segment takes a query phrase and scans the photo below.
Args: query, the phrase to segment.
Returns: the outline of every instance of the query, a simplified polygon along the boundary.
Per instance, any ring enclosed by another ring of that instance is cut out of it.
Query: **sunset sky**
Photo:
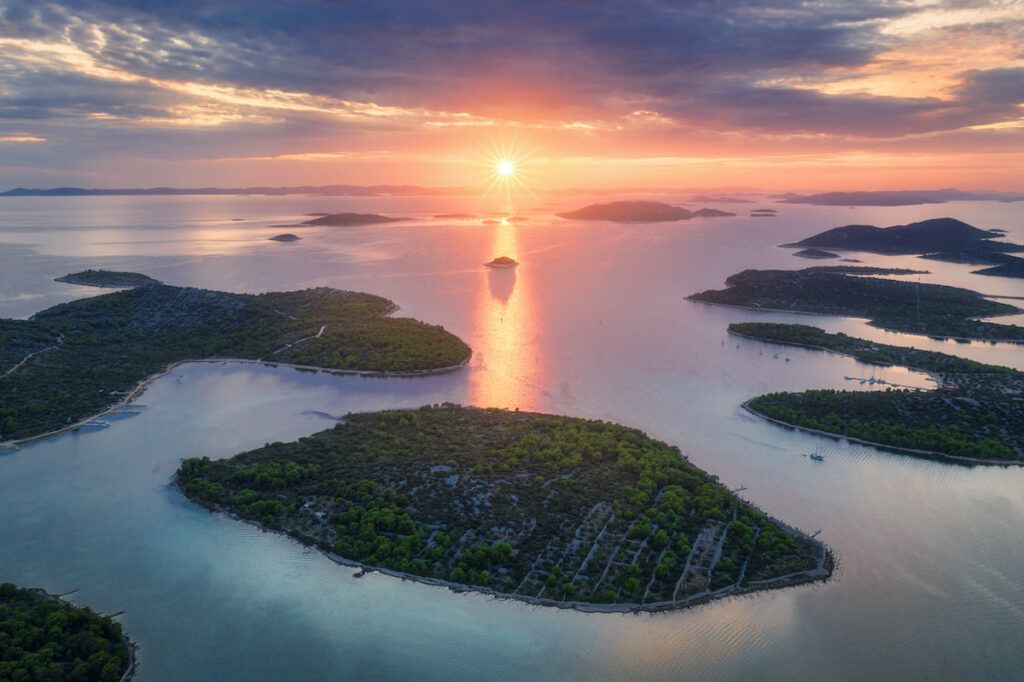
[[[0,187],[97,187],[367,184],[477,185],[501,155],[513,155],[535,189],[633,187],[670,188],[726,187],[805,191],[848,189],[1024,189],[1024,1],[988,2],[731,2],[466,2],[269,0],[208,2],[189,0],[42,1],[0,0]]]

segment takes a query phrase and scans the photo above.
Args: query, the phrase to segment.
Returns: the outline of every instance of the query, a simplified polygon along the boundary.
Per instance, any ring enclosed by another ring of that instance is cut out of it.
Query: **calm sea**
[[[732,206],[741,216],[656,225],[570,224],[551,216],[598,198],[539,199],[518,208],[530,221],[507,226],[432,218],[452,210],[484,214],[494,208],[469,198],[92,197],[0,199],[0,316],[19,317],[99,290],[56,283],[51,278],[89,267],[140,271],[172,284],[250,292],[329,286],[387,295],[408,315],[449,328],[475,349],[470,368],[448,375],[407,380],[343,377],[240,364],[192,364],[154,382],[139,400],[141,414],[119,418],[107,429],[61,436],[0,455],[0,579],[45,588],[119,617],[141,648],[140,680],[504,679],[1013,679],[1024,670],[1024,469],[950,465],[796,433],[751,418],[738,407],[745,398],[770,390],[821,387],[871,389],[846,375],[926,387],[926,377],[906,370],[873,368],[848,359],[729,338],[726,325],[739,320],[794,321],[1024,369],[1024,349],[1004,344],[942,342],[874,330],[859,320],[761,313],[703,306],[683,300],[691,292],[720,286],[727,275],[752,267],[798,268],[813,264],[775,246],[841,224],[888,225],[947,215],[1024,240],[1019,205],[978,202],[903,208],[827,208],[760,203]],[[737,598],[682,612],[630,615],[584,614],[462,594],[372,574],[362,578],[285,539],[191,506],[167,484],[182,457],[226,457],[273,440],[290,440],[331,425],[327,415],[444,401],[537,410],[618,421],[680,446],[689,458],[768,512],[819,536],[839,554],[840,566],[832,582]],[[954,284],[1001,296],[1024,296],[1024,281],[971,275],[972,266],[858,254],[865,264],[927,269],[920,281]],[[410,217],[407,223],[362,228],[280,228],[310,212],[376,212]],[[490,271],[480,265],[502,254],[522,262],[515,270]],[[747,218],[748,208],[777,207],[778,218]],[[286,230],[304,238],[292,244],[266,240]],[[826,457],[820,464],[800,455],[816,448]]]

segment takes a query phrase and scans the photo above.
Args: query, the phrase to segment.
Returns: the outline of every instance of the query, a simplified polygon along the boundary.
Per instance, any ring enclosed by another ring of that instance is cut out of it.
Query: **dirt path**
[[[33,357],[54,349],[59,347],[59,344],[57,344],[31,353],[21,360],[20,362],[0,376],[0,378],[4,378],[8,376],[18,369]]]

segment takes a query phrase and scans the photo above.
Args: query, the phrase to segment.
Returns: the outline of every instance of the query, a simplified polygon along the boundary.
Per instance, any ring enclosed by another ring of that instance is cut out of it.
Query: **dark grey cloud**
[[[404,0],[222,0],[106,0],[8,0],[0,9],[0,36],[71,41],[100,64],[144,77],[301,92],[381,104],[557,122],[626,116],[636,109],[655,111],[684,125],[781,133],[822,133],[839,136],[888,137],[994,122],[1011,116],[1024,88],[1020,68],[968,72],[955,100],[822,94],[811,90],[763,85],[836,67],[856,67],[869,62],[895,39],[878,32],[879,22],[916,11],[911,2],[876,0],[857,3],[797,0],[639,1],[635,2],[515,0],[476,2]],[[144,81],[124,83],[30,67],[19,70],[16,56],[4,60],[0,51],[0,73],[7,95],[0,103],[0,119],[54,120],[99,113],[128,117],[166,118],[190,96],[161,90]],[[275,130],[312,139],[347,133],[350,125],[316,113],[270,112],[286,120]]]
[[[368,92],[406,102],[411,95],[434,100],[437,87],[458,87],[459,81],[501,76],[541,82],[571,67],[576,76],[559,84],[571,92],[584,79],[641,80],[667,76],[682,78],[761,71],[768,69],[862,64],[875,51],[861,22],[896,14],[890,3],[863,2],[854,9],[838,11],[826,5],[808,11],[802,2],[551,2],[520,0],[513,2],[327,1],[175,2],[70,0],[60,5],[16,0],[5,12],[0,31],[30,35],[78,33],[82,46],[108,63],[150,76],[197,78],[259,87],[294,88],[339,97],[351,97]],[[85,27],[92,21],[124,26],[125,33],[108,35],[103,45],[91,40]],[[212,37],[212,45],[193,44],[190,34]]]
[[[1024,104],[1024,67],[994,69],[982,71],[974,70],[966,72],[958,93],[960,99],[1008,105]]]

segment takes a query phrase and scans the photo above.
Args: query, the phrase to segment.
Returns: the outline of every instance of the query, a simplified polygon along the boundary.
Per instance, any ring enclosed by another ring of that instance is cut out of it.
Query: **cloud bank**
[[[273,1],[174,2],[69,0],[62,2],[7,0],[0,12],[0,182],[36,167],[38,177],[87,175],[108,186],[122,184],[148,162],[154,182],[173,179],[187,168],[206,174],[245,173],[244,159],[259,160],[259,176],[234,178],[230,185],[305,172],[302,164],[336,163],[334,181],[359,181],[359,172],[405,174],[387,180],[417,182],[431,159],[448,170],[439,175],[463,185],[474,149],[501,135],[514,137],[550,161],[587,157],[597,183],[599,167],[621,160],[676,159],[683,182],[695,160],[745,161],[748,167],[791,156],[796,160],[891,153],[933,157],[975,168],[988,153],[996,176],[1024,132],[1024,5],[1020,2],[655,2],[381,2]],[[44,143],[15,145],[9,140],[28,137]],[[673,178],[663,169],[656,184]]]

